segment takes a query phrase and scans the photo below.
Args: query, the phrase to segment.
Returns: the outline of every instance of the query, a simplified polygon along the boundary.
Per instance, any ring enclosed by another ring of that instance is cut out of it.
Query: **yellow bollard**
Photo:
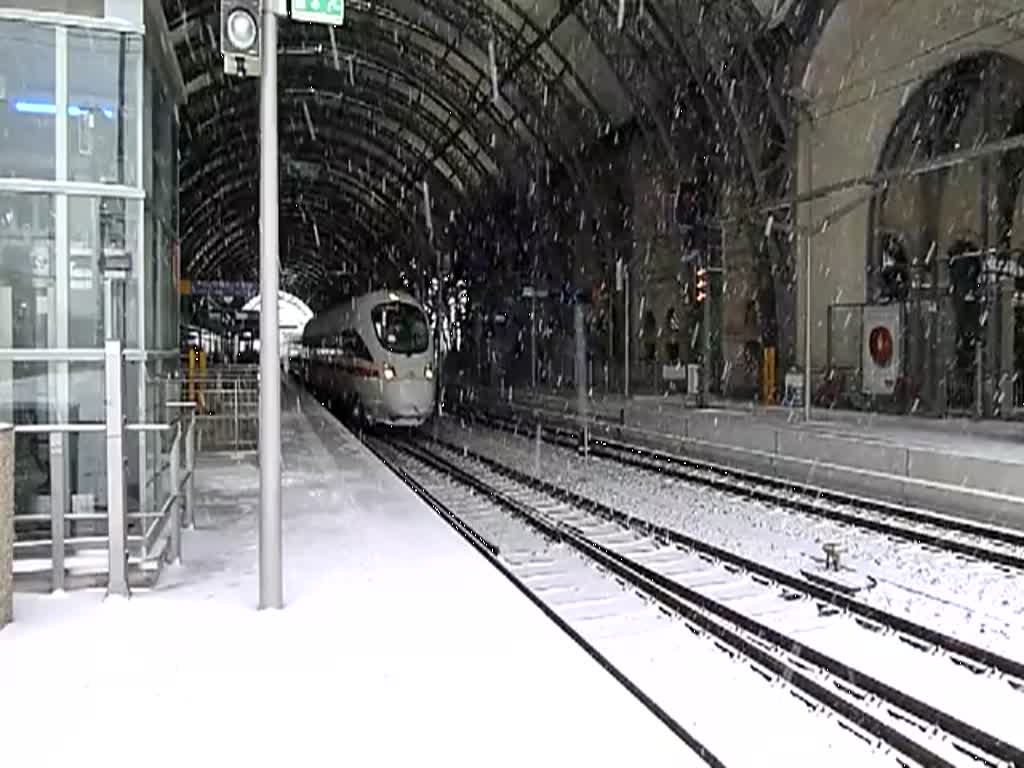
[[[764,347],[763,354],[762,391],[762,404],[771,405],[775,404],[776,378],[776,350],[773,346]]]
[[[198,399],[192,402],[196,402],[201,412],[205,412],[205,396],[202,390],[206,377],[206,366],[207,362],[205,349],[198,349],[199,385],[197,389],[197,395]]]

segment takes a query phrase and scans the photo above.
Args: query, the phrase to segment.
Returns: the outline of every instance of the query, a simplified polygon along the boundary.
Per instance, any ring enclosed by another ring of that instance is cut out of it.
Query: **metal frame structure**
[[[51,590],[64,590],[68,573],[67,547],[106,545],[108,594],[127,596],[130,592],[131,565],[140,570],[158,569],[161,562],[179,562],[181,557],[181,528],[194,526],[195,508],[194,477],[196,440],[195,403],[169,399],[163,404],[173,416],[165,422],[129,422],[126,416],[125,366],[133,357],[116,339],[107,341],[103,349],[59,349],[37,350],[34,357],[65,365],[71,362],[102,362],[104,373],[104,420],[100,422],[66,422],[15,425],[15,437],[34,434],[46,434],[52,443],[73,434],[95,433],[105,435],[107,510],[93,513],[67,512],[63,503],[53,502],[49,515],[15,514],[15,524],[50,521],[50,537],[45,541],[30,539],[16,540],[14,546],[15,560],[26,558],[37,560],[40,546],[48,546]],[[129,511],[126,486],[127,476],[126,435],[132,432],[147,435],[169,435],[171,439],[164,466],[163,455],[152,476],[153,506],[142,497],[138,511]],[[67,536],[65,527],[70,522],[107,522],[106,536]],[[129,536],[129,525],[133,520],[139,523],[139,534]],[[52,473],[58,483],[63,482],[62,471]],[[4,356],[22,359],[21,350]]]
[[[370,3],[359,0],[347,4],[344,28],[279,22],[282,182],[281,240],[291,244],[281,260],[292,281],[281,286],[320,304],[331,297],[322,277],[343,263],[367,273],[377,265],[380,280],[397,278],[403,267],[436,270],[436,250],[452,251],[471,229],[481,201],[540,177],[553,164],[567,171],[590,222],[605,215],[592,183],[595,171],[579,161],[587,147],[632,119],[650,148],[668,159],[674,178],[689,173],[680,157],[682,146],[669,125],[675,112],[695,113],[721,144],[718,182],[728,175],[744,177],[754,203],[781,196],[787,180],[791,115],[783,83],[770,62],[786,44],[785,27],[768,28],[750,0],[729,0],[706,7],[695,0],[652,0],[622,14],[616,0],[570,0],[539,5],[510,0],[424,2],[404,0]],[[183,111],[182,234],[186,272],[197,278],[255,274],[255,156],[257,90],[252,82],[224,81],[215,47],[217,0],[164,0],[164,7],[191,99]],[[330,183],[314,189],[289,161],[318,164]],[[300,230],[311,228],[302,216],[309,205],[331,214],[315,217],[320,233],[313,244]],[[425,181],[433,199],[430,224],[423,219],[419,188]],[[402,264],[376,265],[395,242],[402,244]],[[238,233],[226,243],[218,237],[226,230]]]
[[[20,510],[15,519],[16,526],[49,527],[47,537],[15,541],[16,558],[47,562],[49,588],[60,591],[74,571],[67,549],[107,547],[106,572],[110,593],[128,594],[132,566],[150,567],[166,554],[171,560],[180,557],[179,524],[190,524],[193,499],[191,467],[194,457],[191,405],[166,401],[162,388],[154,398],[152,375],[163,360],[177,358],[177,351],[163,348],[161,326],[169,320],[156,309],[149,311],[150,288],[159,291],[170,285],[150,285],[156,261],[147,237],[147,187],[151,181],[147,141],[151,124],[140,116],[148,113],[152,91],[145,70],[150,64],[159,70],[172,96],[184,91],[174,57],[164,58],[165,18],[147,3],[144,9],[145,25],[64,14],[41,14],[14,9],[0,10],[1,18],[42,25],[53,33],[55,132],[54,177],[48,180],[5,178],[0,186],[5,193],[46,195],[52,208],[52,281],[46,289],[50,321],[45,348],[10,347],[8,340],[0,349],[0,364],[34,363],[45,367],[45,394],[38,400],[49,413],[42,423],[15,424],[16,441],[41,436],[49,459],[48,510]],[[135,121],[132,153],[127,159],[137,170],[131,185],[71,181],[69,149],[70,40],[76,29],[130,35],[144,42],[127,80],[138,116]],[[69,326],[74,287],[70,264],[74,206],[84,198],[118,201],[135,231],[124,245],[134,256],[130,274],[105,270],[99,285],[105,308],[96,328],[108,340],[105,347],[74,348]],[[106,502],[82,504],[70,496],[72,459],[72,437],[91,433],[104,436]],[[102,367],[103,414],[94,421],[77,421],[71,407],[73,367],[84,363]],[[138,466],[138,507],[128,508],[129,466]],[[84,535],[74,530],[79,525],[108,528],[107,535]],[[124,349],[128,321],[134,326],[137,347]],[[137,456],[127,457],[129,436],[137,440]],[[129,365],[137,383],[127,390]],[[161,421],[165,409],[178,412],[176,417]],[[138,526],[139,534],[129,534],[129,526]]]

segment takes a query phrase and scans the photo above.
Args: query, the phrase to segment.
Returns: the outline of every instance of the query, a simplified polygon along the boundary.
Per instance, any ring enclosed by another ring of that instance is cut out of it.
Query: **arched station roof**
[[[281,20],[279,28],[280,174],[282,288],[305,298],[315,309],[338,294],[340,274],[357,274],[367,281],[392,278],[402,269],[423,272],[429,232],[425,221],[424,186],[429,190],[434,232],[473,208],[501,186],[533,178],[542,163],[552,161],[579,174],[579,153],[625,122],[636,121],[673,168],[680,164],[670,122],[683,110],[704,114],[721,152],[745,166],[752,188],[760,190],[780,152],[766,159],[763,137],[786,141],[788,122],[784,80],[771,61],[792,6],[812,5],[750,0],[499,0],[347,0],[345,25],[337,28]],[[225,76],[219,50],[219,0],[162,0],[189,95],[181,113],[181,232],[185,271],[193,279],[257,279],[259,240],[259,80]]]

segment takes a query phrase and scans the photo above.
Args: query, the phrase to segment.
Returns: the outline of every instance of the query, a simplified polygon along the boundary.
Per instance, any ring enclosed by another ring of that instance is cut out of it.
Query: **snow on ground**
[[[0,632],[0,738],[5,764],[100,765],[351,765],[698,765],[697,757],[442,522],[350,440],[312,440],[305,419],[291,411],[284,416],[286,611],[257,612],[256,470],[252,460],[223,460],[207,465],[199,480],[203,505],[196,532],[186,532],[183,566],[166,573],[159,588],[124,601],[88,591],[56,596],[17,595],[15,623]]]
[[[823,615],[814,601],[785,599],[776,589],[718,564],[707,563],[700,555],[657,544],[649,535],[611,523],[599,515],[570,507],[548,513],[611,549],[635,559],[696,592],[714,600],[724,601],[759,623],[908,694],[1012,744],[1020,740],[1019,714],[1024,708],[1024,694],[996,676],[981,675],[940,655],[922,652],[893,633],[875,633],[842,614]],[[758,692],[750,681],[712,668],[714,659],[705,659],[698,642],[695,649],[679,649],[679,656],[720,681],[726,697],[752,704]],[[678,663],[674,659],[657,662],[658,680],[649,682],[632,673],[636,656],[654,653],[646,637],[625,649],[625,669],[649,691],[662,689],[659,684]],[[785,713],[786,702],[756,706],[756,711],[770,710],[791,729],[820,738],[817,727],[807,727],[795,713]],[[500,475],[473,460],[454,458],[488,483],[500,483]],[[762,757],[767,764],[799,762],[795,755],[771,758],[772,738],[761,736]],[[711,715],[716,723],[723,718],[712,710],[716,699],[706,694],[701,701],[700,715]],[[755,718],[756,714],[743,715],[743,705],[732,703],[732,713],[745,722]],[[913,738],[921,739],[916,727],[899,720],[897,726]],[[783,726],[775,725],[789,750],[791,736]],[[925,745],[942,751],[950,746],[945,742],[937,743],[925,741]],[[671,708],[671,694],[658,702]],[[947,757],[956,765],[961,757],[954,752]],[[700,733],[713,733],[715,728],[702,726]],[[852,756],[855,750],[848,745],[842,754]],[[728,753],[716,746],[715,751],[727,759]],[[462,453],[457,449],[446,455],[458,458]],[[785,693],[790,705],[796,702]],[[694,703],[684,699],[683,706]],[[677,687],[686,691],[685,683]]]
[[[575,451],[542,444],[541,476],[601,502],[790,573],[820,566],[822,541],[841,541],[846,549],[843,565],[878,578],[878,586],[859,595],[870,603],[1007,656],[1024,660],[1024,574],[1005,572],[988,564],[968,562],[955,555],[926,550],[910,542],[901,542],[759,502],[738,498],[729,494],[605,460],[580,458]],[[439,429],[439,436],[519,468],[535,468],[534,439],[481,428],[463,427],[451,418]]]
[[[453,508],[465,523],[499,548],[503,559],[534,592],[668,713],[685,727],[727,766],[784,765],[793,768],[817,768],[825,761],[833,768],[887,767],[893,765],[892,756],[842,726],[830,712],[813,709],[787,685],[766,677],[745,658],[723,650],[722,644],[709,634],[695,633],[689,624],[639,592],[624,588],[619,580],[563,544],[552,542],[524,522],[446,479],[412,468],[412,473],[431,493]],[[492,481],[489,471],[476,468],[482,478]],[[742,724],[743,739],[736,739],[736,723]]]

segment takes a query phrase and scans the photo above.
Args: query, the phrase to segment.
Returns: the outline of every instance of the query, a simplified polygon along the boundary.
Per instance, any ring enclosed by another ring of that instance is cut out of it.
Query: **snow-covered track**
[[[915,764],[934,766],[983,764],[1024,766],[1024,752],[1001,739],[842,660],[796,638],[843,622],[847,628],[856,623],[839,611],[825,612],[788,588],[702,555],[687,553],[653,535],[637,536],[638,531],[595,514],[588,506],[578,506],[474,459],[472,470],[463,466],[469,459],[467,451],[401,443],[395,447],[494,502],[553,541],[567,545],[691,624],[694,630],[709,634],[729,653],[746,661],[768,679],[788,686],[811,707],[831,711],[849,728],[892,747]],[[886,650],[897,653],[906,646],[895,637],[885,636]],[[874,633],[862,625],[860,631],[872,637]],[[746,602],[746,610],[730,606]],[[1018,693],[997,681],[1007,692]]]
[[[566,618],[547,600],[530,586],[530,576],[540,572],[545,576],[551,576],[550,563],[559,559],[545,549],[538,551],[535,544],[510,535],[507,529],[500,532],[506,549],[504,553],[497,542],[498,536],[491,537],[477,529],[482,527],[480,517],[487,514],[487,508],[496,504],[481,503],[478,497],[466,496],[452,498],[452,489],[442,487],[450,474],[425,461],[409,462],[410,450],[406,445],[404,452],[397,450],[395,445],[364,434],[361,438],[374,454],[423,500],[483,555],[520,591],[576,642],[589,655],[631,693],[691,749],[699,760],[711,768],[725,768],[725,764],[645,692],[622,670],[589,641],[574,623]],[[476,525],[467,522],[466,517],[476,517]],[[564,570],[557,575],[566,576]]]
[[[1024,571],[1024,532],[916,508],[851,495],[821,487],[798,483],[753,472],[724,467],[635,444],[602,437],[590,437],[586,447],[592,455],[756,501],[941,550],[1006,568]],[[460,406],[453,411],[491,428],[527,435],[536,425],[474,407]],[[574,448],[580,444],[580,432],[566,423],[553,423],[546,414],[542,423],[542,438],[550,444]]]
[[[632,515],[502,463],[492,458],[436,437],[431,440],[447,451],[468,458],[517,483],[527,485],[548,496],[640,533],[713,559],[730,568],[739,568],[756,578],[767,579],[781,588],[794,590],[809,599],[817,601],[854,616],[861,625],[879,632],[891,633],[925,653],[942,655],[953,663],[971,670],[976,674],[1000,677],[1010,686],[1024,693],[1024,663],[998,654],[860,601],[843,592],[759,562],[672,529]]]

